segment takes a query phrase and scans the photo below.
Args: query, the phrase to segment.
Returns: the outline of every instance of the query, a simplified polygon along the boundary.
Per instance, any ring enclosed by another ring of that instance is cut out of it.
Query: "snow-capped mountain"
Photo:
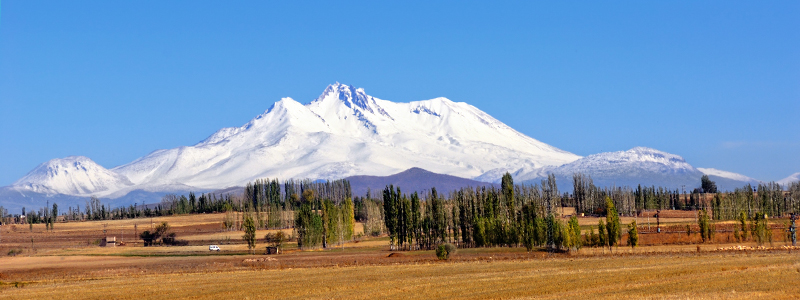
[[[590,155],[570,163],[558,167],[546,168],[521,176],[531,178],[535,182],[543,178],[549,173],[555,174],[560,189],[572,190],[572,177],[576,172],[591,176],[595,185],[600,186],[630,186],[634,187],[640,184],[644,186],[656,185],[672,188],[680,188],[684,186],[691,188],[699,186],[700,178],[704,174],[689,164],[680,156],[645,147],[636,147],[626,151],[609,152]]]
[[[11,186],[15,189],[47,194],[60,194],[80,196],[86,196],[116,191],[134,185],[126,177],[106,169],[88,158],[81,156],[70,156],[62,159],[53,159],[38,166]]]
[[[167,190],[210,190],[242,185],[255,179],[267,177],[286,179],[291,178],[331,179],[357,175],[389,175],[415,167],[423,167],[433,172],[468,178],[492,174],[498,178],[503,175],[495,170],[530,169],[561,165],[581,157],[545,144],[518,132],[471,105],[442,98],[406,103],[397,103],[369,96],[362,89],[337,83],[327,87],[317,99],[304,105],[290,98],[281,99],[265,112],[241,127],[223,128],[196,145],[155,151],[128,164],[107,170],[95,164],[81,175],[72,171],[58,173],[61,178],[38,168],[14,185],[34,191],[73,195],[94,195],[115,198],[137,189],[152,192]]]
[[[700,186],[700,178],[705,174],[716,183],[719,190],[730,191],[748,184],[757,184],[761,181],[739,174],[710,168],[696,168],[689,164],[683,157],[673,154],[646,147],[636,147],[626,151],[609,152],[590,155],[570,163],[556,167],[546,167],[527,173],[517,174],[520,179],[532,183],[538,183],[550,173],[556,175],[559,188],[568,191],[572,190],[572,176],[576,173],[581,173],[590,176],[596,186],[615,187],[658,186],[689,191]]]
[[[800,182],[800,172],[796,173],[795,173],[785,178],[778,181],[776,182],[779,184],[784,185],[782,186],[787,186],[794,182]]]
[[[283,98],[263,113],[240,127],[223,128],[195,145],[155,151],[130,163],[108,170],[84,157],[54,159],[39,166],[11,186],[0,189],[0,204],[12,202],[21,197],[29,203],[56,196],[75,201],[80,197],[96,196],[114,200],[121,205],[144,201],[155,202],[159,196],[169,192],[208,191],[243,185],[259,178],[337,179],[357,175],[386,176],[416,167],[436,173],[487,182],[498,182],[505,172],[510,172],[517,182],[537,182],[549,173],[557,174],[559,186],[566,191],[572,189],[572,174],[579,173],[590,175],[597,186],[622,186],[651,185],[691,189],[698,186],[704,172],[717,181],[721,190],[740,187],[753,178],[714,169],[695,169],[680,156],[640,146],[627,151],[603,153],[582,157],[553,147],[520,133],[471,105],[442,98],[406,103],[397,103],[368,96],[363,89],[337,83],[327,87],[318,98],[305,105],[290,98]]]

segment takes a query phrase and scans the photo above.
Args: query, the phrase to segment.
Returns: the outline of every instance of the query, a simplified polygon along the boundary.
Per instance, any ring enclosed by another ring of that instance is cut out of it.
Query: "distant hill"
[[[368,189],[371,189],[371,197],[379,197],[386,186],[390,184],[400,188],[403,193],[423,192],[435,187],[438,192],[445,193],[465,187],[490,186],[499,186],[495,184],[472,180],[454,176],[435,173],[419,168],[414,167],[402,172],[393,175],[385,176],[353,176],[345,178],[350,181],[353,196],[358,196],[362,197],[366,195]]]

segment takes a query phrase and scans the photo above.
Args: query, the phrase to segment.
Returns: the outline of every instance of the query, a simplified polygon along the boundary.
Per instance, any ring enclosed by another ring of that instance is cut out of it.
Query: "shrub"
[[[278,231],[275,233],[270,233],[266,234],[265,239],[266,242],[279,249],[282,249],[284,244],[287,240],[287,238],[283,231]]]
[[[154,243],[152,242],[158,238],[155,233],[151,233],[148,231],[142,231],[144,232],[140,233],[140,238],[143,240],[145,248],[146,246],[150,246]]]
[[[439,245],[436,250],[436,254],[439,260],[446,260],[450,258],[450,256],[455,254],[457,250],[457,248],[453,245],[449,243],[445,243]]]
[[[184,240],[180,240],[176,239],[176,234],[173,232],[164,237],[162,237],[162,244],[166,245],[177,246],[184,246],[188,245],[188,241]]]
[[[436,249],[436,254],[438,258],[438,259],[443,260],[447,259],[447,253],[444,245],[439,245]]]
[[[156,243],[160,237],[165,237],[166,240],[162,239],[163,243],[172,245],[175,240],[175,233],[170,234],[166,233],[170,230],[170,225],[166,222],[162,222],[161,224],[157,225],[154,232],[145,231],[140,234],[140,238],[144,241],[144,246],[150,246]]]

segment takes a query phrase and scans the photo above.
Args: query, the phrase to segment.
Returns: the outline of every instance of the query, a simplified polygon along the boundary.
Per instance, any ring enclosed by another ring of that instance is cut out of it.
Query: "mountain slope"
[[[712,168],[697,168],[698,170],[707,175],[730,179],[732,180],[746,182],[758,182],[758,180],[746,176],[741,174],[720,170]]]
[[[710,168],[696,168],[709,177],[709,179],[715,182],[719,190],[724,191],[732,191],[737,188],[741,188],[747,184],[758,185],[760,181],[750,177],[740,174],[716,169]]]
[[[441,181],[444,189],[474,184],[466,179],[497,183],[505,172],[511,172],[516,182],[537,183],[551,173],[555,174],[562,191],[571,191],[572,174],[579,173],[590,175],[597,186],[635,186],[639,184],[691,189],[698,186],[705,171],[723,190],[743,186],[753,178],[714,169],[695,169],[680,156],[640,146],[627,151],[603,153],[582,157],[553,147],[518,132],[471,105],[442,98],[404,103],[397,103],[369,96],[362,89],[337,83],[327,87],[318,98],[305,105],[290,98],[282,98],[263,113],[242,126],[221,129],[195,145],[155,151],[130,163],[108,170],[84,157],[57,159],[44,163],[10,186],[3,189],[1,202],[17,197],[26,201],[60,195],[83,197],[93,196],[138,201],[170,192],[177,193],[210,191],[238,187],[259,178],[336,179],[359,175],[352,180],[362,180],[364,185],[382,190],[386,183],[414,176],[428,179],[421,181],[401,181],[409,185],[404,190],[427,190],[433,181]],[[380,178],[393,174],[400,177]],[[358,196],[366,191],[355,191]]]
[[[546,168],[527,174],[522,175],[522,180],[529,178],[527,182],[537,183],[551,173],[555,175],[560,189],[564,191],[572,191],[572,174],[581,173],[591,176],[595,185],[600,186],[629,186],[634,187],[640,184],[644,186],[656,185],[676,189],[684,187],[690,189],[699,186],[703,173],[691,166],[680,156],[645,147],[636,147],[626,151],[610,152],[591,155],[567,164],[553,168]]]
[[[794,182],[800,182],[800,172],[796,173],[795,173],[785,178],[778,181],[776,182],[786,187],[787,186]]]
[[[492,186],[494,184],[482,182],[454,176],[434,173],[420,168],[412,168],[399,173],[387,176],[367,176],[363,175],[347,177],[350,183],[353,196],[365,196],[369,188],[372,197],[381,197],[382,190],[388,185],[393,185],[400,188],[403,193],[423,192],[428,191],[434,186],[439,193],[447,193],[465,187]]]
[[[112,169],[128,178],[137,186],[166,185],[178,184],[204,189],[216,189],[239,185],[263,177],[331,179],[357,175],[389,175],[414,167],[423,166],[433,172],[471,178],[499,169],[526,167],[531,169],[559,165],[576,160],[580,157],[523,135],[467,103],[457,103],[444,98],[406,103],[396,103],[369,96],[363,90],[337,83],[327,87],[321,96],[307,105],[303,105],[289,98],[282,99],[264,113],[241,127],[222,129],[203,141],[193,146],[156,151],[129,164]]]

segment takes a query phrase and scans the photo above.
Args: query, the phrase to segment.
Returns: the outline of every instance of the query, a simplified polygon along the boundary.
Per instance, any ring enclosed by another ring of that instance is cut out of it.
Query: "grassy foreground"
[[[703,255],[675,254],[631,256],[565,257],[546,259],[488,262],[484,261],[449,263],[404,264],[396,265],[263,270],[258,269],[211,273],[165,274],[117,277],[113,276],[66,282],[41,282],[20,288],[0,288],[0,298],[11,299],[49,298],[56,294],[61,298],[76,296],[82,299],[130,299],[135,298],[158,299],[193,298],[224,299],[264,299],[351,298],[355,299],[378,298],[470,298],[475,299],[498,298],[714,298],[772,298],[797,299],[800,292],[800,257],[797,253],[774,252],[770,253],[711,253]]]

